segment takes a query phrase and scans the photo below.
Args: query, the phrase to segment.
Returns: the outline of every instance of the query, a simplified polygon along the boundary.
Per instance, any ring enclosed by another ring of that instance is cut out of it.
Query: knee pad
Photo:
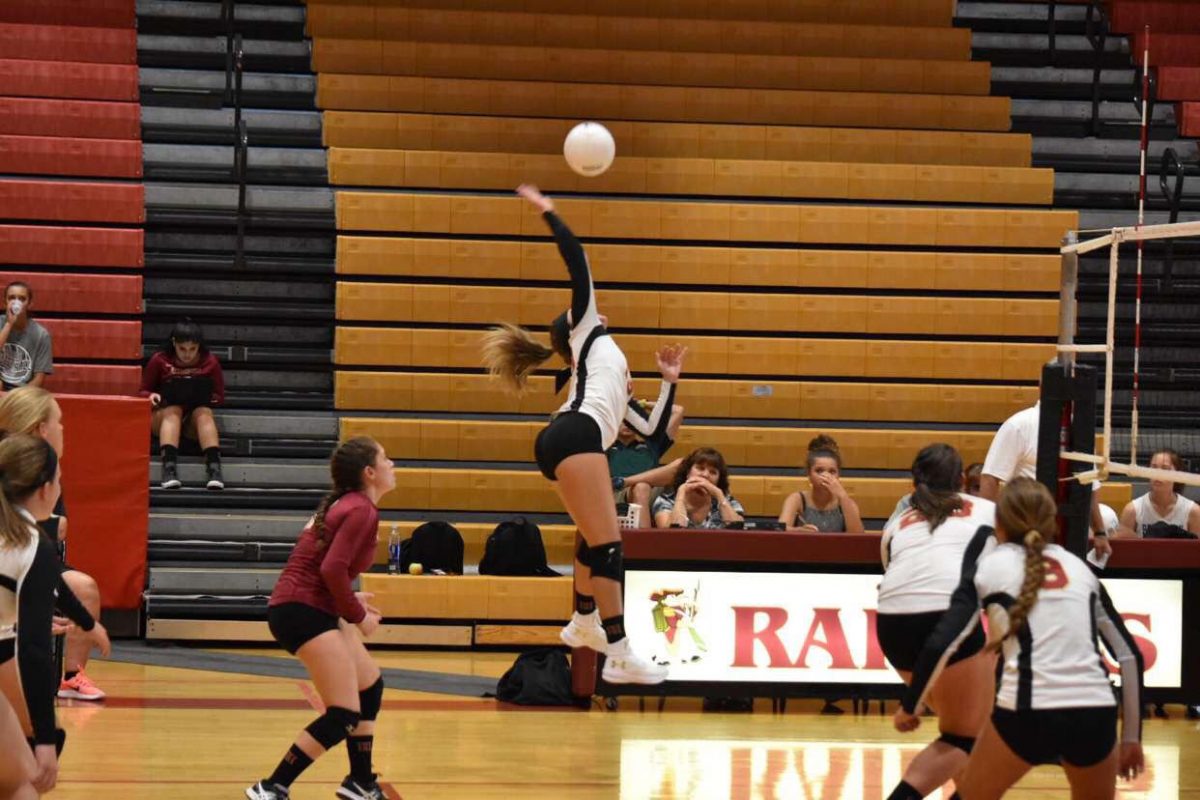
[[[586,541],[581,538],[575,553],[576,560],[582,565],[589,568],[591,565],[590,551]]]
[[[947,733],[942,733],[937,740],[961,750],[969,755],[972,751],[976,738]]]
[[[589,548],[590,565],[592,577],[606,578],[618,582],[623,581],[623,551],[622,542],[618,541]]]
[[[359,692],[361,721],[374,721],[377,717],[382,704],[384,685],[383,678],[381,677],[369,687]]]
[[[361,714],[342,707],[330,706],[323,715],[315,720],[305,729],[324,749],[329,750],[345,739],[361,720]]]

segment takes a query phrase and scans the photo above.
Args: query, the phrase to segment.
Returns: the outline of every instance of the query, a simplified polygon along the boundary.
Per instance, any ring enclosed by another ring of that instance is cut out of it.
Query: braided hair
[[[1005,640],[1016,635],[1027,623],[1029,613],[1036,603],[1047,572],[1044,550],[1047,544],[1056,540],[1058,534],[1057,504],[1044,485],[1030,478],[1017,478],[1004,486],[997,503],[996,514],[997,527],[1005,531],[1010,542],[1021,544],[1025,551],[1025,573],[1018,597],[1008,611],[1009,625],[1004,637],[991,645],[992,649],[999,650]]]

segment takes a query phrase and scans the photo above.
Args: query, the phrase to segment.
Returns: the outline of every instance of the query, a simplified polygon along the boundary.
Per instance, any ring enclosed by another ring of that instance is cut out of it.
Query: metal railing
[[[240,271],[245,265],[245,229],[248,216],[247,205],[248,128],[243,116],[243,84],[245,55],[242,34],[235,32],[235,12],[236,0],[222,0],[221,21],[226,31],[226,65],[224,105],[233,107],[233,176],[237,186],[238,194],[236,216],[235,265]]]
[[[1182,200],[1185,176],[1185,166],[1174,149],[1169,147],[1164,150],[1160,163],[1159,186],[1162,194],[1167,203],[1170,224],[1177,224]],[[1163,290],[1170,290],[1173,278],[1174,238],[1167,239],[1164,254],[1162,284]],[[1173,177],[1174,184],[1169,183]]]

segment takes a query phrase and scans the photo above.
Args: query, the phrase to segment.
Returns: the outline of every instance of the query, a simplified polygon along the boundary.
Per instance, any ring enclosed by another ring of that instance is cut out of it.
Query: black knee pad
[[[971,753],[976,740],[975,737],[970,737],[947,733],[942,733],[937,740],[954,747],[960,749],[969,755]]]
[[[381,677],[369,687],[359,692],[360,702],[361,721],[374,721],[377,717],[381,707],[383,697],[384,685],[382,677]]]
[[[623,551],[622,542],[618,541],[590,548],[589,553],[590,565],[592,577],[606,578],[618,582],[623,581]]]
[[[305,729],[324,749],[329,750],[344,740],[360,722],[361,717],[360,713],[342,707],[330,706],[323,715],[315,720]]]
[[[575,555],[576,560],[582,565],[586,567],[591,567],[591,561],[590,552],[586,541],[581,538],[577,547]]]

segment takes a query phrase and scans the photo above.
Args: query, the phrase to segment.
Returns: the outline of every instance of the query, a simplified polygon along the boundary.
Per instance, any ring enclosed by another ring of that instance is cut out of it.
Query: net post
[[[1077,327],[1078,308],[1076,299],[1078,284],[1078,253],[1068,248],[1078,243],[1078,234],[1074,231],[1067,231],[1062,240],[1063,250],[1061,258],[1059,327],[1058,342],[1060,346],[1073,346]],[[1067,350],[1059,350],[1058,363],[1070,371],[1075,365],[1075,352]]]
[[[1081,462],[1073,462],[1062,455],[1067,452],[1091,454],[1095,447],[1095,414],[1096,372],[1091,366],[1077,364],[1073,369],[1055,360],[1043,366],[1041,381],[1037,459],[1037,479],[1047,487],[1056,499],[1059,511],[1060,542],[1069,550],[1082,558],[1087,551],[1090,528],[1092,490],[1090,484],[1080,484],[1074,474],[1090,469],[1091,465]]]

